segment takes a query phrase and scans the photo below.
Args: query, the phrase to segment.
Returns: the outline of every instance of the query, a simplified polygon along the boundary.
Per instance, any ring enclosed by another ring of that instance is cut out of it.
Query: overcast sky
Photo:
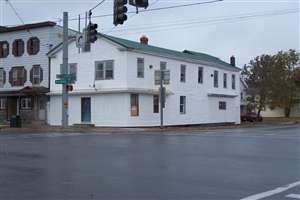
[[[235,55],[237,60],[237,64],[241,67],[249,62],[253,57],[263,54],[271,54],[281,50],[295,49],[299,51],[300,42],[299,37],[299,0],[225,0],[219,2],[173,9],[145,12],[141,12],[138,14],[128,14],[129,18],[123,25],[113,28],[112,17],[100,17],[94,18],[91,20],[99,25],[98,31],[108,34],[132,40],[138,41],[141,35],[147,35],[149,38],[149,44],[181,51],[185,49],[207,53],[220,58],[228,62],[231,55]],[[63,11],[68,11],[70,18],[76,17],[95,5],[102,0],[9,0],[25,23],[29,23],[49,20],[59,22]],[[9,5],[5,0],[0,0],[0,25],[13,25],[21,23]],[[206,2],[211,0],[149,0],[150,5],[148,9],[201,2]],[[93,16],[97,16],[105,14],[111,14],[113,11],[113,0],[106,0],[104,3],[93,11]],[[70,21],[70,27],[77,30],[78,25],[78,21]],[[129,11],[135,11],[134,7],[128,5]]]

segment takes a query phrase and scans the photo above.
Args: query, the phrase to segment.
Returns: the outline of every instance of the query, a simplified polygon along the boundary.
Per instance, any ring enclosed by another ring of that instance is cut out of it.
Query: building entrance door
[[[91,98],[89,97],[83,97],[85,98],[81,98],[81,121],[83,122],[87,122],[87,123],[91,122]]]
[[[8,121],[10,119],[12,115],[17,115],[17,104],[18,100],[17,99],[19,98],[15,97],[8,97],[7,102],[7,117]]]

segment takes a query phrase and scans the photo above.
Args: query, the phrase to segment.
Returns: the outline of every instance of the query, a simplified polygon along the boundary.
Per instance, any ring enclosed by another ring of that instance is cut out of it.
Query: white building
[[[46,120],[46,108],[47,96],[45,95],[49,90],[49,59],[46,54],[53,47],[59,44],[62,40],[62,27],[53,22],[43,22],[39,23],[8,27],[0,26],[0,121],[9,120],[12,115],[20,115],[23,120]]]
[[[181,52],[171,50],[148,45],[147,39],[141,37],[141,43],[105,35],[99,35],[98,39],[91,47],[91,51],[79,53],[74,41],[69,44],[69,64],[71,73],[76,73],[77,79],[69,98],[69,125],[76,124],[89,123],[98,126],[128,127],[147,126],[160,126],[158,87],[154,80],[155,70],[164,69],[170,70],[170,83],[165,85],[167,90],[166,105],[164,112],[164,125],[173,125],[203,124],[214,123],[240,123],[240,90],[239,73],[240,69],[217,58],[209,55],[186,50]],[[48,108],[48,124],[53,125],[61,125],[61,85],[55,84],[56,75],[60,73],[60,66],[62,62],[62,45],[60,44],[48,53],[51,59],[49,103]]]

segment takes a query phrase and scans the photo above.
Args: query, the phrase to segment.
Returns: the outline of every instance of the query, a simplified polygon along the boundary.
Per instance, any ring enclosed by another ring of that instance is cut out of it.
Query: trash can
[[[12,115],[10,119],[10,127],[13,128],[17,127],[17,119],[15,115]]]
[[[17,128],[21,128],[22,126],[22,121],[20,116],[18,114],[16,117],[16,126]]]

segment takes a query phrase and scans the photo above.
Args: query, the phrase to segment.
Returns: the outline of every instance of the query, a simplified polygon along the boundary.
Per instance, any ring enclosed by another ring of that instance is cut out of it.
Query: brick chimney
[[[233,56],[231,56],[230,59],[230,65],[234,66],[235,68],[236,64],[235,57]]]
[[[140,39],[140,43],[146,45],[148,45],[148,42],[149,40],[147,36],[143,35]]]

